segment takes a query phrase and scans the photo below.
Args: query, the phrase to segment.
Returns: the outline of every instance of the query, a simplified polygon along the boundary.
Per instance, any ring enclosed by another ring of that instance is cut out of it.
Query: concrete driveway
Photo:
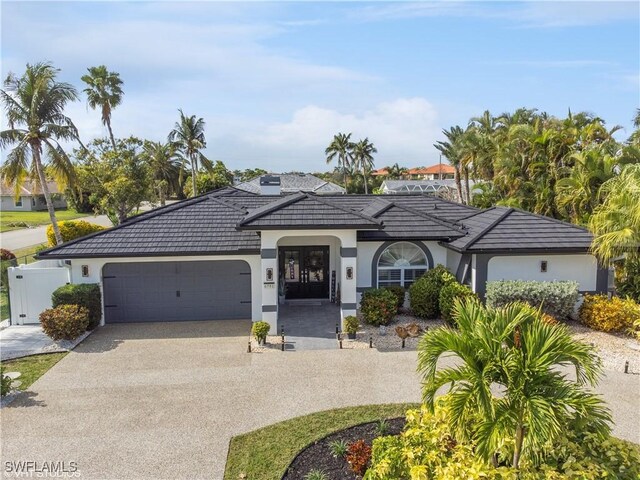
[[[100,328],[31,387],[31,393],[1,410],[2,469],[10,461],[76,461],[83,478],[222,478],[229,440],[232,436],[292,417],[330,408],[361,404],[418,401],[420,396],[415,352],[380,353],[375,350],[326,350],[245,354],[249,321],[220,321],[184,323],[113,325]],[[637,402],[640,384],[640,377],[613,373],[604,378],[600,388],[610,403],[617,425],[615,434],[639,442]]]

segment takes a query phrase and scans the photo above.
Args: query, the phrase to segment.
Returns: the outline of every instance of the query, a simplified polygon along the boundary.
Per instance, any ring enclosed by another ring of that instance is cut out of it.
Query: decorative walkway
[[[75,340],[71,341],[63,340],[56,342],[46,335],[39,324],[37,325],[14,325],[0,330],[0,359],[5,360],[38,354],[60,352],[72,350],[74,347],[88,336],[91,332],[86,332]]]
[[[285,305],[280,305],[278,315],[278,335],[284,326],[286,345],[287,350],[312,350],[337,349],[338,345],[336,337],[336,325],[340,320],[340,307],[326,300],[315,300],[287,300]]]

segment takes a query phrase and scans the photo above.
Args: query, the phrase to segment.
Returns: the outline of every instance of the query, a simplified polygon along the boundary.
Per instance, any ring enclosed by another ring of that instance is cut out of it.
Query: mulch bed
[[[295,457],[282,478],[284,480],[302,480],[310,470],[320,470],[324,472],[328,480],[358,480],[362,478],[351,471],[345,458],[336,458],[331,454],[330,443],[337,440],[343,440],[348,443],[363,439],[370,447],[373,440],[379,436],[377,429],[378,422],[372,422],[351,427],[334,433],[308,446]],[[390,419],[386,421],[388,428],[385,435],[398,435],[405,426],[405,417]]]

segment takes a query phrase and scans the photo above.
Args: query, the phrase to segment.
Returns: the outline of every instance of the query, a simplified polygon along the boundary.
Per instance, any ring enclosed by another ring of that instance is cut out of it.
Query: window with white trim
[[[14,198],[14,206],[17,207],[22,207],[23,205],[22,201],[22,197],[20,197],[17,199]]]
[[[378,287],[382,287],[392,285],[398,285],[407,288],[416,280],[426,272],[428,268],[427,258],[422,249],[412,243],[406,242],[397,242],[386,248],[379,258],[377,267],[378,279]]]

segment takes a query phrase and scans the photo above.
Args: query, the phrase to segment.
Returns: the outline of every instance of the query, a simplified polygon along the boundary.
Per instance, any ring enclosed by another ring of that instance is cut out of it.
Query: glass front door
[[[279,252],[280,274],[284,279],[286,287],[286,298],[329,298],[329,247],[321,246],[311,246],[309,247],[280,247]]]

